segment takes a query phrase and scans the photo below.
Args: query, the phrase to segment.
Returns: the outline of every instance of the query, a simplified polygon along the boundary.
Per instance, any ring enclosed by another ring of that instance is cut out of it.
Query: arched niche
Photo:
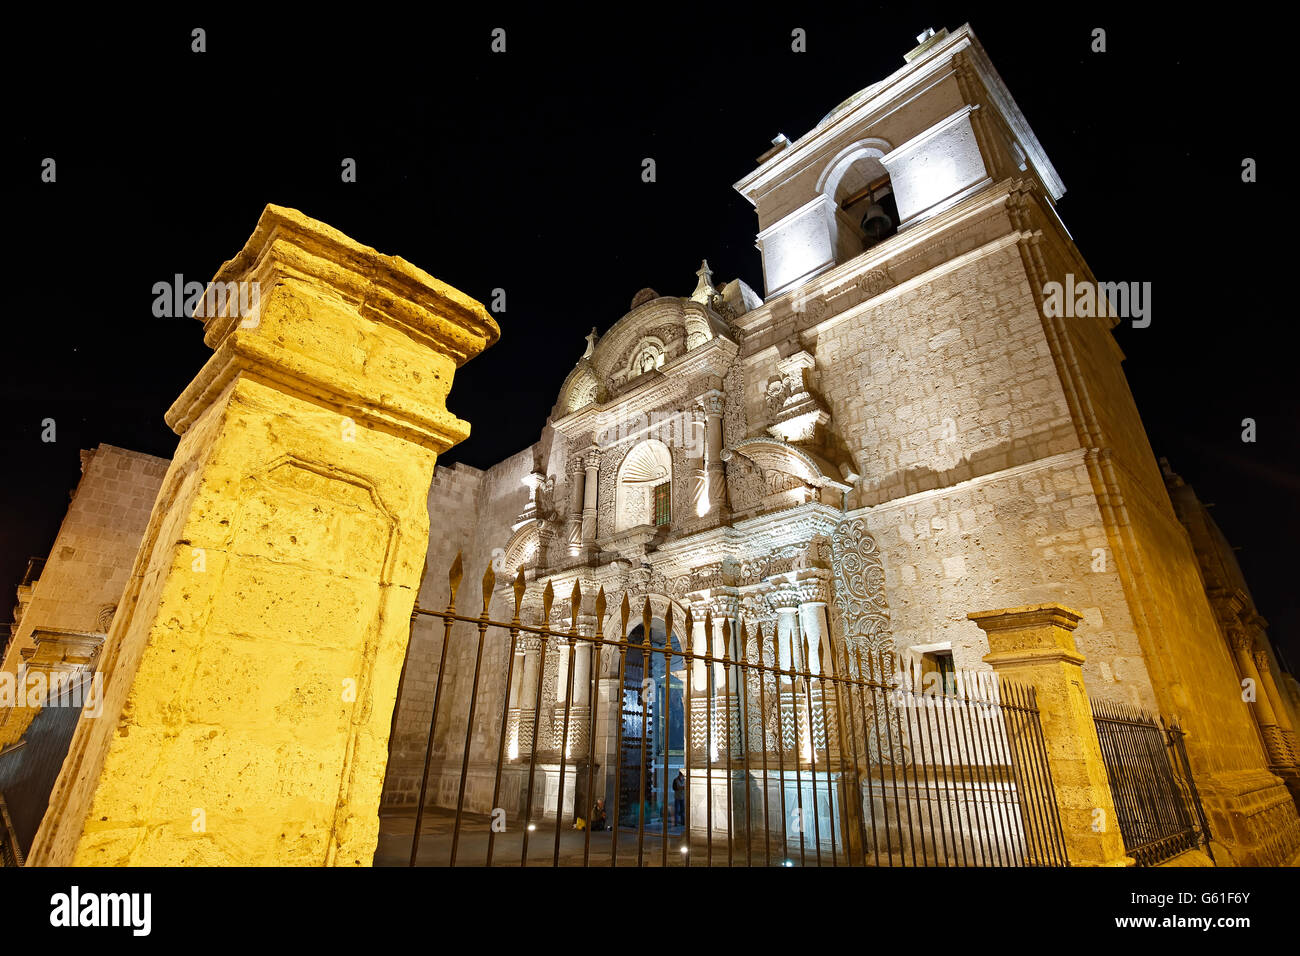
[[[661,368],[666,360],[667,352],[664,341],[656,336],[643,336],[631,351],[628,363],[624,370],[626,381],[638,376]]]
[[[622,531],[633,527],[655,523],[654,495],[656,486],[672,482],[672,457],[667,445],[657,439],[647,439],[634,446],[625,457],[618,470],[615,489],[615,531]]]

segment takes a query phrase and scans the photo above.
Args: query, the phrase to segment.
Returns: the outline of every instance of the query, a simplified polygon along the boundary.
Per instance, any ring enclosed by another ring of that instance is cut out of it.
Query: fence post
[[[986,632],[991,652],[983,658],[998,674],[1036,689],[1041,724],[1069,861],[1073,865],[1096,866],[1130,866],[1135,861],[1126,856],[1082,674],[1083,655],[1078,652],[1072,633],[1082,615],[1059,604],[1050,603],[976,612],[967,616]]]
[[[370,865],[378,837],[378,811],[396,691],[429,535],[428,493],[437,455],[468,435],[468,425],[447,412],[444,402],[457,368],[496,339],[500,331],[483,306],[398,258],[385,256],[296,211],[268,205],[245,249],[223,266],[194,312],[214,353],[165,416],[180,438],[106,644],[103,717],[82,717],[30,857],[38,865]]]

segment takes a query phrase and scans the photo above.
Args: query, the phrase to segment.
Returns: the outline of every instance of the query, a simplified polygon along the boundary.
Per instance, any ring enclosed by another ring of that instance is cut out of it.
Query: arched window
[[[650,439],[637,444],[628,453],[618,471],[615,498],[615,531],[621,531],[640,525],[654,525],[667,524],[671,519],[671,496],[672,462],[669,448],[661,441]]]

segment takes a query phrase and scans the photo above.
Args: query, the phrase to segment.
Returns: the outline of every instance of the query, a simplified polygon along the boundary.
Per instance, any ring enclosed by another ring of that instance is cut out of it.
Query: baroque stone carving
[[[873,655],[878,652],[892,653],[893,645],[889,622],[889,611],[884,588],[884,573],[878,546],[862,518],[855,518],[838,524],[832,538],[832,563],[835,575],[835,602],[841,614],[846,644],[851,647],[857,646]]]

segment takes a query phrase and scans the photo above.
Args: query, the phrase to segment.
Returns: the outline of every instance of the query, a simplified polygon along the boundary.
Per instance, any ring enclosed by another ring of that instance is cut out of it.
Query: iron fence
[[[1000,866],[1068,865],[1034,691],[983,673],[938,681],[893,653],[850,636],[837,647],[810,648],[807,638],[704,615],[703,630],[690,610],[676,622],[671,605],[657,619],[646,597],[637,624],[628,596],[608,619],[603,587],[587,607],[595,611],[580,628],[581,588],[574,583],[569,626],[551,620],[555,592],[547,583],[537,623],[520,620],[527,585],[522,569],[514,581],[514,616],[506,623],[487,614],[496,581],[490,567],[483,581],[483,611],[477,618],[455,609],[461,571],[459,556],[450,573],[450,603],[442,612],[417,607],[413,615],[442,621],[443,633],[407,862],[411,865],[527,865]]]
[[[24,855],[15,830],[12,823],[4,796],[0,792],[0,867],[19,867],[23,865]]]
[[[1176,723],[1168,726],[1142,710],[1115,703],[1092,702],[1093,715],[1126,853],[1141,866],[1153,866],[1202,845],[1213,860],[1208,824],[1190,769],[1183,739],[1185,735]]]

